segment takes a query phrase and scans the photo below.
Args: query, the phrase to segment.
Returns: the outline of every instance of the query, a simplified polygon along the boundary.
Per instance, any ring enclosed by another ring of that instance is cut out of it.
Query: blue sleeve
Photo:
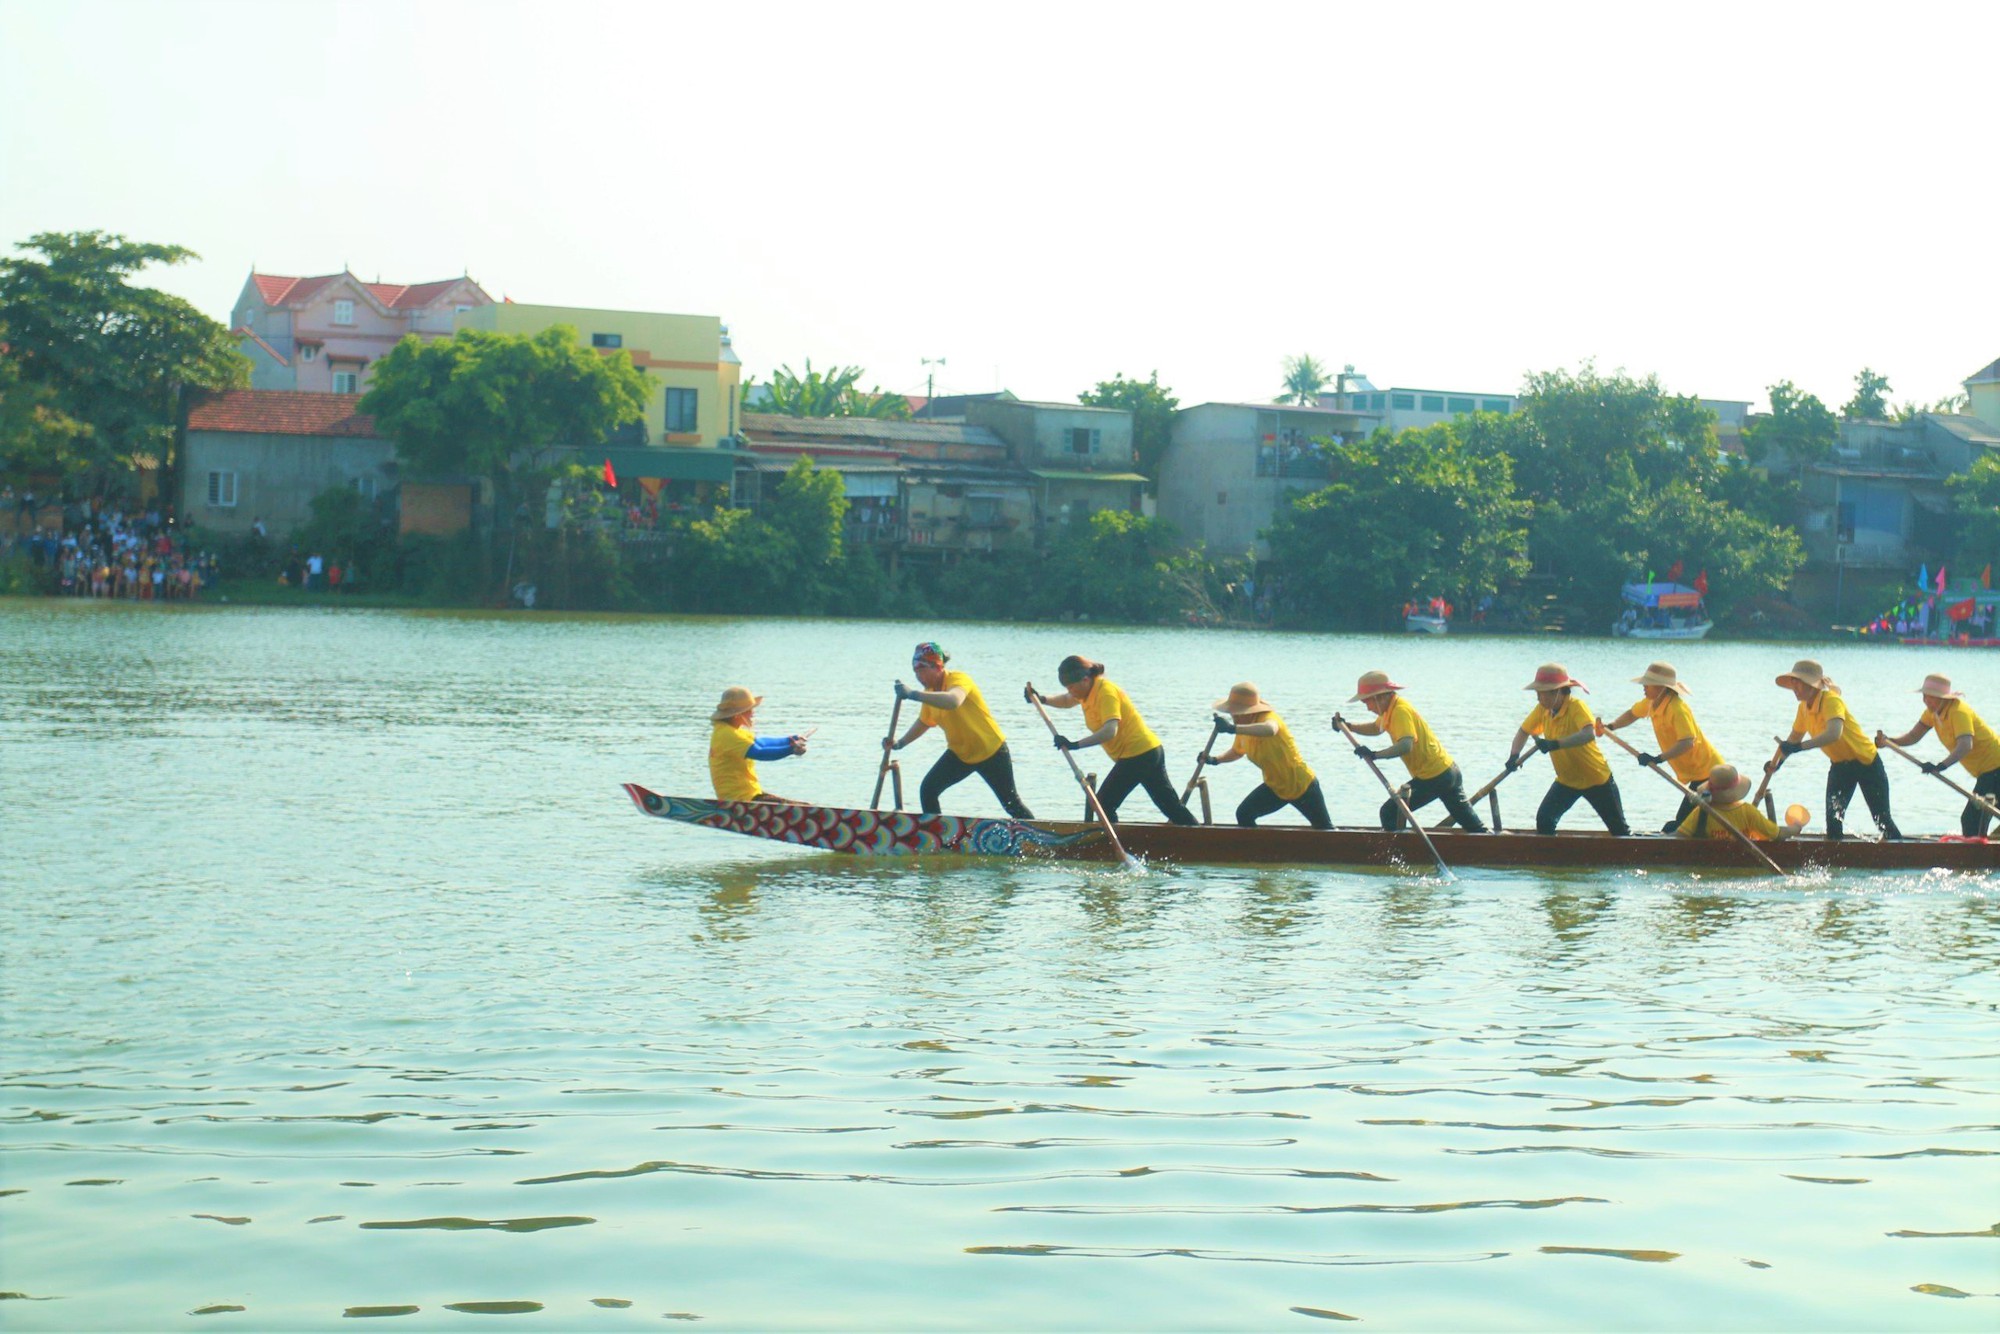
[[[789,736],[758,737],[748,749],[747,758],[754,761],[770,761],[785,758],[791,755],[791,744]]]

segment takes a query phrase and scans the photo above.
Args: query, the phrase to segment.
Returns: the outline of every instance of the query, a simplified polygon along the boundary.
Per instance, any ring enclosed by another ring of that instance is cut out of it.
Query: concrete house
[[[358,413],[359,395],[290,391],[234,390],[211,397],[191,408],[181,454],[183,510],[198,527],[236,535],[248,534],[259,517],[274,541],[308,519],[312,498],[333,487],[351,487],[372,501],[395,489],[395,446],[376,435],[372,418]]]
[[[2000,457],[2000,429],[1970,415],[1926,413],[1907,423],[1849,421],[1841,423],[1839,442],[1828,458],[1800,468],[1801,529],[1809,559],[1821,563],[1861,567],[1897,567],[1937,555],[1927,536],[1949,531],[1944,522],[1952,507],[1945,480],[1969,470],[1979,457]]]
[[[1963,382],[1968,398],[1970,415],[1991,427],[2000,429],[2000,359],[1996,359]]]
[[[1158,512],[1190,545],[1202,545],[1218,557],[1252,553],[1256,559],[1269,559],[1269,548],[1260,536],[1291,497],[1323,486],[1327,476],[1326,458],[1316,443],[1323,440],[1353,441],[1375,430],[1374,416],[1340,409],[1235,403],[1208,403],[1178,411],[1158,479]]]
[[[232,331],[252,365],[252,389],[351,394],[366,391],[372,365],[408,334],[428,339],[450,336],[459,314],[494,302],[469,276],[411,285],[364,283],[345,269],[339,273],[305,278],[251,272],[231,312]]]
[[[1132,415],[1129,410],[1014,399],[1010,397],[971,398],[966,404],[966,423],[988,429],[1006,443],[1012,462],[1036,479],[1040,522],[1045,528],[1086,521],[1091,513],[1102,508],[1142,513],[1146,478],[1135,470]]]

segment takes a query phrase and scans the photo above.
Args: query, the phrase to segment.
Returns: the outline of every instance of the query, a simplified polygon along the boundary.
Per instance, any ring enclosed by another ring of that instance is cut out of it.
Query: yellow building
[[[727,333],[717,317],[623,311],[503,302],[462,311],[457,317],[457,328],[530,335],[555,325],[571,325],[583,345],[605,352],[624,351],[648,379],[648,399],[643,423],[605,452],[620,477],[729,482],[738,449],[741,365],[731,349]]]

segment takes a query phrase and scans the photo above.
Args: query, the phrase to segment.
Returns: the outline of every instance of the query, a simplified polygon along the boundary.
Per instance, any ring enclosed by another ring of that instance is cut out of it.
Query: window
[[[698,391],[694,389],[669,387],[665,392],[665,431],[670,434],[690,434],[698,431]]]
[[[1481,411],[1506,414],[1512,411],[1511,403],[1505,399],[1495,399],[1490,398],[1481,400]]]
[[[354,325],[354,304],[352,300],[343,299],[334,301],[334,309],[333,322],[337,325]]]
[[[375,500],[377,496],[377,479],[372,476],[363,475],[353,479],[354,489],[365,499],[369,501]]]
[[[300,359],[304,362],[311,362],[316,360],[319,348],[315,345],[309,344],[302,344],[300,350]]]
[[[1470,413],[1474,411],[1474,400],[1469,397],[1461,397],[1455,396],[1448,399],[1448,410],[1453,413]]]
[[[1441,414],[1445,409],[1443,395],[1421,395],[1421,411]]]
[[[591,335],[591,344],[592,348],[609,349],[622,348],[622,335],[617,333],[596,332]]]
[[[1072,452],[1079,455],[1086,455],[1096,453],[1101,443],[1101,430],[1086,428],[1070,428],[1067,432],[1069,447]]]
[[[207,475],[207,505],[216,508],[234,508],[237,504],[237,482],[238,474],[234,471],[209,471]]]
[[[1400,410],[1412,410],[1415,406],[1415,400],[1414,395],[1406,393],[1397,393],[1392,396],[1393,408]]]
[[[461,304],[454,307],[454,313],[457,315],[463,315],[469,313],[473,307],[469,305]]]
[[[358,371],[335,371],[332,376],[333,386],[332,392],[339,394],[352,394],[358,392]]]

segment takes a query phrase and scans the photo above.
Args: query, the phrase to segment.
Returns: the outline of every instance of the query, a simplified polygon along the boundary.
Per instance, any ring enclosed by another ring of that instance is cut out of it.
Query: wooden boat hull
[[[978,855],[1114,862],[1118,856],[1098,825],[1078,822],[965,817],[758,802],[744,803],[659,795],[633,783],[624,788],[642,813],[702,827],[855,855]],[[1119,822],[1117,831],[1129,852],[1143,859],[1172,864],[1289,865],[1431,869],[1429,856],[1415,835],[1360,828],[1323,830],[1283,825],[1252,828]],[[1735,840],[1642,836],[1618,838],[1604,832],[1581,831],[1544,837],[1529,833],[1475,834],[1444,830],[1431,835],[1443,860],[1454,867],[1617,869],[1688,869],[1767,872]],[[1808,838],[1759,845],[1786,869],[2000,871],[2000,842],[1910,840],[1890,843],[1851,839],[1836,843]]]

